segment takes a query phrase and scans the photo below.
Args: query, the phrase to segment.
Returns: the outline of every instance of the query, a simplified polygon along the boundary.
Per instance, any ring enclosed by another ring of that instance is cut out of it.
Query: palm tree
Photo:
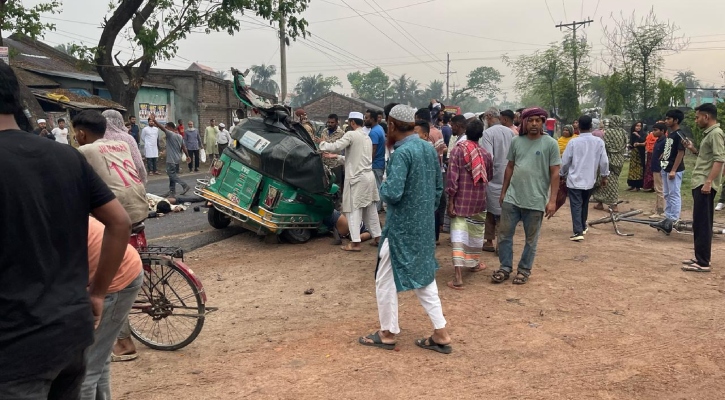
[[[340,80],[334,76],[325,78],[321,73],[316,75],[304,76],[299,79],[295,87],[296,95],[294,99],[294,105],[299,106],[308,102],[309,101],[324,95],[331,91],[332,88],[336,86],[342,86]]]
[[[270,65],[268,66],[263,64],[261,65],[254,65],[250,68],[254,74],[251,81],[251,87],[270,94],[279,94],[279,86],[275,80],[273,79],[276,74],[276,66]]]
[[[700,82],[695,77],[695,73],[689,69],[685,71],[678,71],[675,76],[673,81],[676,85],[683,84],[689,88],[700,87]]]
[[[222,80],[227,80],[227,76],[228,77],[227,71],[217,71],[215,74],[216,77]]]
[[[430,99],[442,100],[444,95],[444,88],[445,84],[443,81],[435,80],[431,81],[427,89],[423,92],[425,99],[426,104]]]

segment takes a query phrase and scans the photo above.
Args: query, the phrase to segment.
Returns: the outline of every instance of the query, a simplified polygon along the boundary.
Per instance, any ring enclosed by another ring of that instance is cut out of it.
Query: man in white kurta
[[[345,169],[345,179],[343,193],[342,212],[346,215],[350,229],[351,242],[341,249],[348,251],[361,251],[361,241],[359,231],[360,223],[364,220],[374,240],[377,241],[381,234],[381,230],[377,210],[377,204],[380,200],[375,178],[372,168],[372,142],[368,135],[363,132],[363,114],[358,112],[354,112],[349,115],[350,126],[354,129],[344,134],[340,139],[332,143],[321,141],[318,146],[321,151],[338,154],[344,151],[346,156],[336,156],[340,161],[344,161]]]
[[[144,154],[147,160],[149,175],[159,175],[157,168],[157,160],[159,156],[158,139],[158,129],[150,124],[144,128],[141,133],[141,140],[144,145]]]

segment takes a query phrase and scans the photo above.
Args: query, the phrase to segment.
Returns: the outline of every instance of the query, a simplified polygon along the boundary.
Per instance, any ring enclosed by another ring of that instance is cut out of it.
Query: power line
[[[358,18],[358,14],[353,16],[343,17],[331,19],[316,21],[310,21],[309,23],[310,25],[330,22],[334,22],[347,19]],[[403,6],[396,7],[384,10],[385,11],[391,11],[408,8],[415,6],[430,3],[438,0],[426,0],[421,2],[420,2]],[[325,3],[344,8],[348,8],[341,5],[330,1],[324,0],[319,0]],[[371,16],[378,15],[381,13],[376,11],[375,12],[365,13],[362,15],[367,16]]]
[[[600,2],[602,0],[598,0],[597,3],[596,8],[595,6],[594,17],[596,17],[596,16]]]
[[[414,54],[405,47],[401,45],[396,41],[371,22],[356,10],[349,5],[345,0],[340,0],[362,18],[375,29],[382,34],[389,40],[405,51],[412,55]],[[439,72],[427,63],[420,59],[416,56],[420,62],[425,64],[428,67],[436,72]]]
[[[568,20],[568,18],[565,5],[565,0],[562,0],[562,4],[565,17],[565,20]]]
[[[375,5],[379,8],[390,18],[385,20],[392,25],[399,32],[405,36],[415,45],[425,53],[431,56],[431,58],[437,61],[442,65],[446,65],[442,61],[438,59],[413,36],[408,33],[400,24],[395,23],[391,16],[378,4],[376,0],[372,0]],[[366,0],[365,0],[366,4],[370,5]]]
[[[551,19],[554,24],[556,24],[555,20],[554,19],[548,4],[548,1],[546,0],[544,0],[545,2],[546,7]]]

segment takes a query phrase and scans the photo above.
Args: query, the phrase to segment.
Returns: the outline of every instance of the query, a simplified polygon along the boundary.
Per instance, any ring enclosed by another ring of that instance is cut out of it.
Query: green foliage
[[[254,65],[250,68],[253,74],[250,86],[253,88],[269,94],[279,94],[280,89],[278,84],[274,79],[277,72],[276,66],[272,65],[268,66],[263,64],[261,65]]]
[[[423,92],[419,87],[419,83],[403,74],[397,79],[392,79],[392,87],[394,91],[394,97],[390,100],[403,104],[408,104],[415,105],[420,103],[424,100],[422,99]]]
[[[74,44],[70,43],[66,44],[61,44],[53,47],[55,49],[67,55],[72,56],[73,56],[73,48]]]
[[[422,97],[419,102],[420,104],[424,104],[428,103],[431,99],[435,99],[439,100],[443,99],[444,95],[445,87],[445,82],[438,80],[434,80],[429,83],[427,88],[423,92]],[[456,105],[455,103],[451,105]]]
[[[391,86],[389,76],[383,72],[381,68],[377,67],[366,74],[359,71],[354,72],[347,75],[348,80],[352,87],[360,98],[379,104],[389,101],[394,97],[395,93],[394,88]]]
[[[511,67],[516,77],[516,90],[526,97],[521,99],[523,103],[530,106],[535,105],[546,108],[552,116],[560,121],[569,121],[579,117],[579,102],[576,89],[573,83],[573,64],[570,59],[570,55],[563,45],[553,43],[549,48],[543,51],[538,51],[531,55],[521,56],[514,60],[504,56],[503,60]],[[537,104],[528,104],[534,99],[541,101]],[[581,47],[580,51],[587,51],[585,47]]]
[[[332,88],[336,86],[343,86],[337,76],[325,77],[321,74],[304,76],[299,79],[295,87],[296,96],[294,98],[292,102],[293,106],[297,107],[308,102],[309,101],[324,95],[331,91]]]
[[[25,7],[21,0],[0,0],[0,45],[2,45],[2,40],[3,32],[7,32],[11,33],[15,32],[27,35],[33,39],[44,36],[44,31],[49,30],[55,30],[55,24],[51,23],[46,23],[41,21],[41,13],[58,13],[62,11],[60,8],[62,4],[60,0],[51,0],[45,3],[39,3],[31,7]]]
[[[682,82],[676,85],[672,82],[668,80],[660,78],[657,87],[657,95],[656,106],[660,108],[668,108],[672,106],[680,105],[685,103],[685,86]]]
[[[114,0],[109,3],[109,14],[100,23],[103,29],[96,47],[79,46],[74,54],[94,64],[111,94],[112,98],[128,108],[133,106],[134,99],[151,67],[160,61],[174,59],[178,50],[178,43],[192,33],[203,32],[223,32],[232,35],[240,31],[243,22],[242,15],[251,14],[270,22],[270,26],[286,19],[286,36],[293,41],[307,34],[307,21],[299,17],[307,8],[310,0]],[[133,46],[134,56],[126,60],[119,59],[120,52],[114,51],[114,46],[119,38]],[[272,89],[271,83],[266,89]],[[273,94],[279,90],[270,90]]]
[[[622,76],[623,75],[616,71],[606,78],[605,79],[605,95],[606,101],[604,111],[604,115],[623,115],[624,99],[622,92],[623,81]]]
[[[695,117],[696,113],[693,109],[686,114],[684,123],[682,124],[685,128],[685,129],[690,131],[692,135],[695,147],[699,148],[700,144],[704,137],[703,132],[700,128],[698,128],[695,122]],[[725,102],[720,101],[717,105],[718,113],[718,121],[721,127],[725,127]]]
[[[486,66],[482,66],[475,69],[468,74],[467,79],[467,83],[464,88],[454,91],[451,95],[451,102],[455,104],[459,103],[469,96],[474,96],[478,98],[482,98],[492,100],[500,91],[499,85],[501,81],[502,76],[499,71],[494,68]]]
[[[657,79],[663,64],[663,54],[668,53],[677,53],[688,46],[689,42],[684,36],[679,34],[680,29],[674,23],[659,21],[652,8],[648,15],[642,18],[638,19],[633,11],[631,17],[625,17],[622,13],[618,19],[612,15],[611,20],[611,25],[603,27],[606,44],[609,54],[608,61],[611,67],[622,71],[623,84],[622,88],[628,92],[623,94],[625,100],[624,107],[634,117],[637,113],[650,108],[654,102],[653,95],[657,89]]]

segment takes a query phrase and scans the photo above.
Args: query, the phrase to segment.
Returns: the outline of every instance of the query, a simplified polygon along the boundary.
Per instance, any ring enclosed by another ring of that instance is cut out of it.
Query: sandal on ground
[[[485,252],[495,252],[496,250],[497,249],[493,246],[483,246],[482,250]]]
[[[394,350],[396,346],[395,342],[391,344],[387,343],[383,343],[380,336],[378,331],[365,337],[360,337],[358,341],[360,344],[365,346],[376,347],[387,350]],[[373,342],[365,341],[367,339]]]
[[[711,272],[711,267],[708,266],[706,267],[701,266],[695,263],[691,263],[693,264],[683,266],[681,269],[686,272]]]
[[[488,267],[484,264],[480,264],[480,263],[475,267],[471,268],[467,268],[469,272],[474,273],[480,272],[486,269]]]
[[[135,353],[121,355],[111,354],[111,362],[119,362],[130,361],[134,360],[138,357],[138,353],[134,352]]]
[[[426,349],[438,352],[444,354],[449,354],[452,352],[452,348],[449,344],[443,345],[439,344],[434,341],[432,336],[428,337],[430,338],[425,338],[416,340],[415,342],[417,346]]]
[[[374,240],[369,243],[369,245],[372,247],[379,247],[379,241],[377,242]]]
[[[493,283],[501,283],[509,279],[511,273],[502,269],[498,270],[494,271],[491,277]]]
[[[693,259],[689,259],[687,260],[683,260],[682,263],[683,265],[687,265],[696,264],[697,262],[697,260]]]
[[[447,284],[448,287],[455,290],[465,290],[463,284],[456,284],[452,281],[449,281]]]
[[[361,249],[359,248],[354,248],[352,245],[352,243],[348,243],[344,246],[341,246],[341,249],[345,251],[354,252],[361,252]]]
[[[521,272],[517,272],[517,276],[513,279],[512,283],[516,285],[522,285],[527,283],[529,278],[529,276]]]

